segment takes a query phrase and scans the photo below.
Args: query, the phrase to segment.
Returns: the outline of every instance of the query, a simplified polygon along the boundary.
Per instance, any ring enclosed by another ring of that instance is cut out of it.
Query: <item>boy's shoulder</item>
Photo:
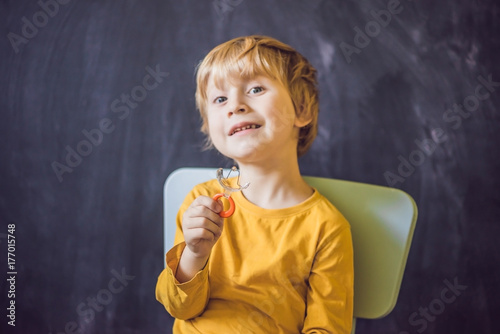
[[[322,223],[330,224],[334,220],[339,227],[346,227],[350,228],[350,225],[345,217],[339,209],[331,201],[316,190],[318,194],[318,200],[316,205],[311,209],[315,211],[315,214]]]

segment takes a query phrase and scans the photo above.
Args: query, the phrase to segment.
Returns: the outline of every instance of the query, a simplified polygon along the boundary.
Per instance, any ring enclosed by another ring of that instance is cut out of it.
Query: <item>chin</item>
[[[238,162],[254,162],[260,159],[268,153],[269,146],[266,142],[259,140],[244,140],[246,141],[235,142],[230,145],[219,146],[214,143],[214,145],[220,153],[229,158],[234,160]]]
[[[260,154],[253,149],[249,149],[251,150],[238,150],[238,153],[233,150],[230,152],[221,152],[224,156],[237,162],[238,163],[244,163],[256,161],[260,155]]]

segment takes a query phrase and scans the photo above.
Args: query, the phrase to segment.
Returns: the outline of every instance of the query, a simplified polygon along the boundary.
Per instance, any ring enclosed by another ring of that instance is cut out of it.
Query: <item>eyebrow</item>
[[[260,75],[256,75],[251,78],[244,78],[238,79],[245,85],[251,85],[256,84],[260,86],[267,86],[268,83],[277,80],[275,79],[262,74],[258,74]],[[227,92],[225,91],[227,90],[222,87],[218,87],[215,81],[213,85],[207,85],[206,93],[207,97],[211,94],[210,93],[214,91],[219,92]],[[230,80],[226,80],[227,84],[228,85],[235,86],[237,85],[232,84]]]
[[[207,98],[211,98],[213,94],[214,97],[219,95],[219,93],[223,93],[226,92],[222,89],[218,88],[214,86],[210,87],[212,88],[207,88],[206,93]]]

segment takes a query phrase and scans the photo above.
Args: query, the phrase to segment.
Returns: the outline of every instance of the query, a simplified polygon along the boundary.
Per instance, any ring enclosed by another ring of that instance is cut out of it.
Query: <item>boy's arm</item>
[[[156,288],[156,299],[164,305],[166,309],[173,317],[184,320],[196,317],[203,312],[209,300],[210,290],[208,278],[208,269],[206,265],[211,248],[216,240],[209,242],[201,240],[204,236],[209,239],[214,239],[213,233],[205,230],[206,219],[200,219],[200,209],[202,216],[212,215],[213,220],[221,218],[214,212],[205,213],[208,209],[199,207],[198,203],[203,203],[208,200],[196,192],[191,192],[186,198],[177,215],[177,225],[174,246],[166,255],[166,267],[159,276]],[[186,245],[188,240],[197,244],[193,248],[195,253]],[[208,201],[209,205],[215,205],[219,204]],[[209,228],[215,231],[213,225]],[[220,236],[221,231],[216,233]]]
[[[302,333],[306,334],[323,333],[350,334],[351,330],[353,317],[353,286],[354,276],[352,239],[349,227],[345,227],[340,231],[325,237],[320,242],[318,250],[311,271],[309,278],[309,285],[307,296],[306,316]]]
[[[207,196],[198,196],[191,204],[184,213],[182,217],[182,232],[186,247],[184,248],[177,266],[175,277],[181,283],[191,280],[206,264],[213,247],[220,237],[222,232],[224,219],[219,214],[223,207],[220,203]]]
[[[200,271],[189,281],[181,283],[175,278],[176,273],[182,253],[186,246],[185,242],[181,242],[175,246],[167,253],[166,258],[167,265],[160,275],[156,287],[156,299],[163,304],[166,310],[174,317],[183,320],[194,318],[203,312],[210,296],[210,289],[208,277],[208,270],[207,266]]]

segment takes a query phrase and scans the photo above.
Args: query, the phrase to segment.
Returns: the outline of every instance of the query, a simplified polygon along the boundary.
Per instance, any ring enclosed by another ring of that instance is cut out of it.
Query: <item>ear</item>
[[[299,128],[305,127],[306,126],[310,123],[312,119],[309,117],[306,119],[296,118],[295,122],[295,126]]]
[[[312,120],[312,116],[304,114],[304,106],[302,106],[301,105],[300,110],[297,114],[295,119],[294,124],[296,127],[301,128],[309,124]]]

